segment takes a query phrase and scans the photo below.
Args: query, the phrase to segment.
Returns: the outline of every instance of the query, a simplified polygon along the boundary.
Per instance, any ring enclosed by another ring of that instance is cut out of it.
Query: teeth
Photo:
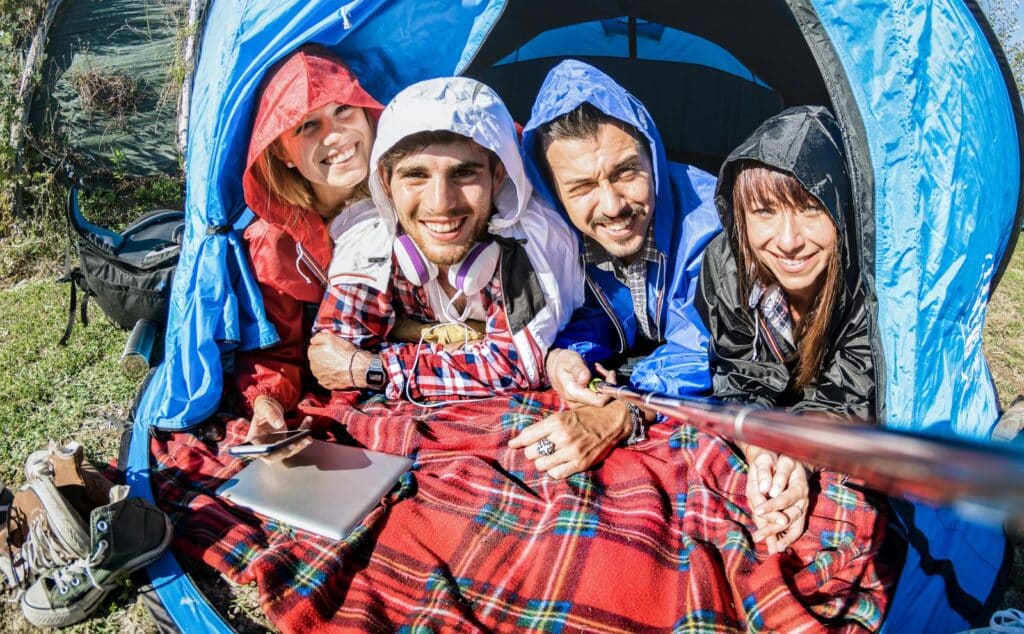
[[[629,226],[631,222],[631,218],[618,222],[614,223],[605,223],[605,228],[610,231],[614,232],[624,230]]]
[[[461,220],[454,220],[456,221],[440,222],[432,222],[424,221],[424,223],[429,230],[438,233],[448,233],[456,230],[462,225]]]
[[[353,146],[343,153],[342,153],[327,157],[326,162],[330,165],[334,165],[339,163],[344,162],[352,158],[355,154],[356,148]]]
[[[795,259],[779,258],[781,262],[785,265],[795,267],[801,265],[807,260],[806,256],[805,258]]]

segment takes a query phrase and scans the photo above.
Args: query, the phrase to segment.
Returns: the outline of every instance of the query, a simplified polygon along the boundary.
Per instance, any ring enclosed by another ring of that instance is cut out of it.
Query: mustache
[[[607,224],[616,223],[631,219],[635,216],[642,216],[645,212],[644,206],[638,204],[636,205],[629,205],[621,209],[619,213],[613,216],[609,216],[603,214],[595,218],[591,222],[591,226],[595,227]]]

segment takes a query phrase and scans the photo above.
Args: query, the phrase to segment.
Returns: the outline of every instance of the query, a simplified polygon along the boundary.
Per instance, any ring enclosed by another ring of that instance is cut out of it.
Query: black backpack
[[[71,283],[71,293],[68,323],[60,344],[65,344],[73,328],[78,288],[84,293],[81,309],[81,323],[87,324],[86,308],[89,297],[93,297],[105,314],[123,329],[131,329],[139,319],[151,320],[161,329],[166,321],[172,279],[179,257],[184,227],[184,212],[171,210],[157,210],[144,215],[119,234],[88,222],[79,209],[77,188],[72,187],[69,192],[66,211],[80,265],[71,269],[69,260],[67,274],[58,281]]]

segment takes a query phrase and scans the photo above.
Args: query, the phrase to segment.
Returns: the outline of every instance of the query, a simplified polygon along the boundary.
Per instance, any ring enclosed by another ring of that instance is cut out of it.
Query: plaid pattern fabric
[[[642,334],[651,341],[660,341],[661,337],[650,318],[647,306],[647,263],[659,261],[659,255],[653,235],[653,221],[648,226],[647,234],[636,259],[630,264],[625,264],[619,259],[612,256],[598,243],[585,235],[582,255],[584,264],[592,264],[601,270],[612,272],[618,281],[629,288],[638,325]]]
[[[756,308],[774,330],[791,346],[795,345],[793,337],[793,324],[789,309],[788,300],[784,290],[776,284],[766,288],[756,283],[751,290],[751,296],[749,302],[751,308]]]
[[[385,395],[389,398],[438,399],[445,400],[460,397],[480,398],[516,390],[541,388],[545,380],[540,374],[531,381],[522,355],[530,355],[535,367],[544,368],[544,350],[529,331],[525,331],[526,350],[516,346],[506,318],[500,281],[497,275],[481,292],[483,308],[486,314],[484,338],[461,346],[447,346],[436,343],[390,343],[386,340],[398,317],[406,316],[428,324],[440,321],[429,305],[425,289],[414,285],[403,275],[396,262],[392,267],[391,284],[386,292],[380,292],[367,285],[347,284],[329,286],[313,329],[332,331],[360,348],[378,350],[388,375]]]
[[[331,403],[301,402],[297,416],[313,415],[330,432],[329,419],[340,420],[354,439],[369,448],[414,457],[414,469],[347,539],[336,543],[230,508],[210,493],[242,466],[225,451],[244,437],[245,420],[233,421],[219,449],[186,433],[153,440],[157,499],[175,521],[175,550],[217,569],[236,583],[258,583],[264,610],[281,631],[701,632],[877,630],[881,623],[896,576],[879,558],[885,513],[838,475],[825,472],[813,479],[807,531],[786,553],[769,556],[763,545],[750,542],[755,526],[747,510],[745,465],[728,443],[675,421],[653,426],[648,440],[613,452],[597,469],[557,482],[537,472],[521,452],[507,448],[509,437],[561,405],[550,391],[454,405],[428,413],[413,404],[374,398],[360,402],[354,393],[337,393]]]

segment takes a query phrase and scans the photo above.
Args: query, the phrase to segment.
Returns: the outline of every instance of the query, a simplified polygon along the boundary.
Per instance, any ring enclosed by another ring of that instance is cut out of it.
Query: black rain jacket
[[[819,411],[866,419],[874,418],[875,390],[872,350],[862,284],[851,245],[856,245],[856,220],[852,205],[842,138],[837,123],[825,107],[803,106],[786,110],[765,122],[727,158],[721,169],[715,197],[724,232],[710,244],[705,254],[695,304],[711,335],[710,356],[714,397],[728,402],[752,402],[768,407],[785,407],[793,411]],[[738,160],[755,160],[790,174],[819,199],[835,222],[844,270],[844,289],[836,304],[826,340],[829,344],[818,380],[798,393],[794,388],[791,368],[773,356],[763,330],[755,330],[755,311],[740,294],[740,274],[736,255],[737,241],[732,196]]]

